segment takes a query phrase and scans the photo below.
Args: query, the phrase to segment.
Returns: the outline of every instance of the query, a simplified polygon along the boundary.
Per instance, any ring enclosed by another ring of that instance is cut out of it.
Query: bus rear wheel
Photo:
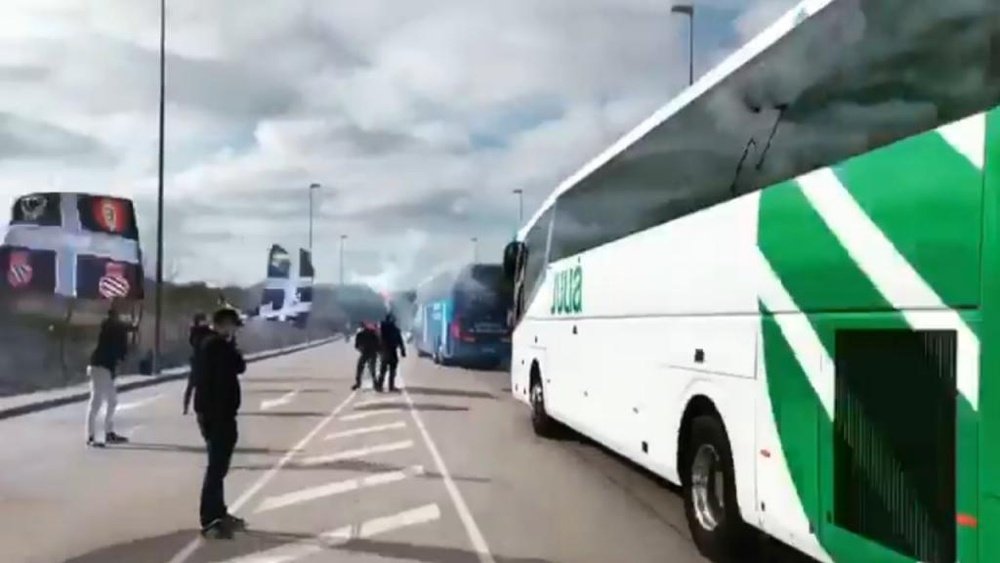
[[[689,446],[685,456],[684,502],[686,516],[692,537],[701,554],[713,561],[739,561],[739,552],[748,548],[746,541],[746,526],[740,514],[737,502],[733,464],[728,438],[721,422],[716,416],[707,415],[695,418],[691,424]]]
[[[532,413],[531,417],[533,429],[536,435],[543,437],[552,437],[555,433],[555,422],[547,413],[545,406],[545,400],[544,389],[542,385],[540,377],[533,377],[529,389],[529,396]]]

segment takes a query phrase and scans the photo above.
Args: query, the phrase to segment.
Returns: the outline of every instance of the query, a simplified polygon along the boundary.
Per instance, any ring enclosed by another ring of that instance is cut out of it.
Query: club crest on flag
[[[30,253],[26,251],[16,251],[9,254],[9,265],[7,275],[7,279],[10,285],[14,288],[20,288],[30,284],[33,276],[33,269],[30,263]]]
[[[123,233],[126,229],[127,213],[124,205],[122,201],[109,198],[96,198],[93,204],[94,218],[98,225],[105,230],[114,233]]]
[[[107,262],[105,269],[105,274],[100,278],[98,288],[100,295],[107,299],[119,298],[123,298],[128,296],[130,289],[130,285],[125,275],[125,265],[120,263],[112,262]]]
[[[25,220],[34,222],[39,220],[46,211],[47,203],[47,198],[42,195],[28,195],[20,198],[18,204]]]

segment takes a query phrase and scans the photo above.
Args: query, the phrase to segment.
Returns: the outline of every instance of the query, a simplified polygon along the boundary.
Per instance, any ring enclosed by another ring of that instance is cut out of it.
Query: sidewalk
[[[0,398],[0,420],[89,399],[89,383],[82,383],[73,386]],[[164,370],[158,376],[124,375],[115,378],[117,390],[121,392],[142,388],[187,377],[189,370],[188,365]],[[326,344],[338,340],[341,336],[333,337],[295,345],[283,348],[258,352],[246,355],[246,361],[251,362],[263,360]]]

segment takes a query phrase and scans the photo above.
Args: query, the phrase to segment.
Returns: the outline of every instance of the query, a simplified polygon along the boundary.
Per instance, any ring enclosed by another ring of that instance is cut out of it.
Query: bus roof
[[[517,239],[522,240],[542,215],[563,192],[567,191],[668,119],[734,73],[805,21],[832,3],[840,0],[803,0],[771,25],[707,73],[696,80],[694,84],[687,88],[634,128],[625,134],[616,142],[558,185],[518,232]]]

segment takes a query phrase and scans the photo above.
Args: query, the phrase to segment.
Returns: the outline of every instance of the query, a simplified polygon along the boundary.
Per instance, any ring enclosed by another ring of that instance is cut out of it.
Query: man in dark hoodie
[[[354,344],[355,348],[360,354],[357,362],[356,373],[356,380],[351,390],[357,390],[361,385],[361,381],[364,370],[367,368],[373,381],[373,386],[377,386],[376,372],[376,362],[380,349],[379,334],[374,327],[374,323],[364,322],[361,330],[357,333]]]
[[[201,493],[200,510],[201,531],[206,538],[231,539],[234,531],[244,529],[246,525],[243,520],[228,513],[224,493],[224,484],[238,436],[236,416],[241,404],[241,392],[239,377],[246,369],[245,361],[235,342],[235,335],[242,322],[238,313],[232,308],[221,308],[213,314],[211,333],[205,335],[199,344],[194,363],[194,405],[200,431],[206,443],[208,460]]]
[[[183,414],[187,415],[189,408],[190,402],[194,389],[195,378],[194,377],[195,371],[194,366],[195,358],[201,343],[205,337],[213,333],[211,328],[208,324],[206,314],[198,312],[194,315],[192,324],[189,330],[189,343],[192,349],[192,353],[190,361],[191,367],[183,400]]]
[[[91,385],[91,391],[86,423],[86,444],[92,447],[103,447],[105,443],[127,443],[128,439],[114,432],[113,427],[113,417],[117,404],[117,393],[114,381],[120,364],[126,357],[128,346],[128,335],[130,331],[135,330],[135,326],[127,324],[121,320],[116,303],[109,307],[106,319],[101,324],[97,345],[92,353],[87,370]],[[106,403],[104,426],[105,442],[101,443],[95,440],[95,428],[96,418],[102,404]]]
[[[406,352],[404,341],[393,314],[389,313],[380,325],[381,347],[381,361],[379,377],[376,383],[376,390],[382,391],[387,370],[389,374],[389,392],[396,392],[395,382],[400,355],[405,358]]]

